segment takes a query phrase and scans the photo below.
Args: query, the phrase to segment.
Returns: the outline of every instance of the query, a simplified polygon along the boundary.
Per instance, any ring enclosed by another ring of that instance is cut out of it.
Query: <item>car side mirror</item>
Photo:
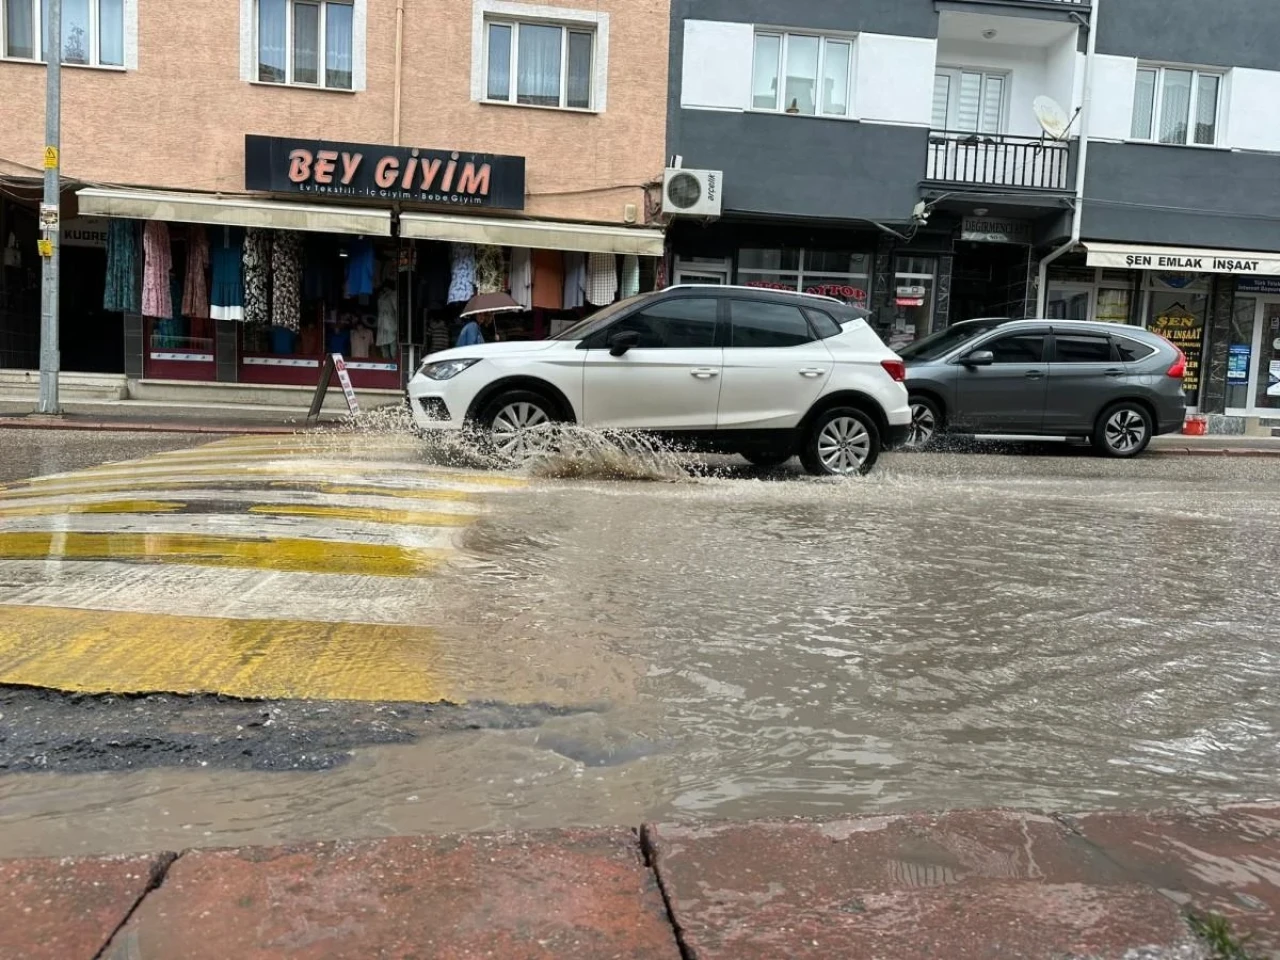
[[[991,366],[994,362],[994,356],[992,351],[988,350],[977,350],[966,355],[961,359],[961,363],[968,367],[972,367]]]
[[[638,331],[631,330],[617,332],[610,336],[607,341],[610,353],[613,357],[621,357],[640,343],[640,335]]]

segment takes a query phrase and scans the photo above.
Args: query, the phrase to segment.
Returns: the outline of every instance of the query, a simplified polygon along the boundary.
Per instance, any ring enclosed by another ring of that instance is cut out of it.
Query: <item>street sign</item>
[[[328,355],[322,367],[320,378],[317,384],[307,419],[318,419],[332,378],[336,374],[345,397],[349,412],[354,416],[360,412],[359,406],[343,356],[339,353],[333,353]]]
[[[39,210],[40,227],[45,230],[52,230],[57,228],[59,221],[60,212],[58,204],[45,204],[41,203]]]
[[[47,146],[44,151],[43,164],[44,169],[49,170],[54,170],[58,168],[59,164],[59,151],[57,147],[51,146]]]

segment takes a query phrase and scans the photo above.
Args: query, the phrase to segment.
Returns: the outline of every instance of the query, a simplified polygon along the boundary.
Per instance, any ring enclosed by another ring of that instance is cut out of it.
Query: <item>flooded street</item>
[[[0,856],[118,851],[485,828],[636,823],[643,819],[805,816],[977,806],[1071,809],[1144,807],[1275,798],[1280,761],[1280,653],[1273,628],[1280,605],[1280,460],[1152,457],[1122,464],[1081,456],[889,455],[870,479],[833,482],[730,468],[724,475],[675,483],[499,478],[455,468],[438,489],[467,490],[467,521],[446,536],[391,534],[397,549],[435,550],[429,572],[392,577],[356,567],[325,574],[322,562],[290,572],[217,572],[91,558],[74,577],[44,561],[3,560],[1,610],[71,607],[75,590],[97,590],[87,607],[152,615],[265,617],[254,604],[272,595],[270,616],[352,624],[327,636],[377,660],[389,645],[422,644],[423,683],[406,679],[404,665],[358,679],[334,668],[314,681],[355,700],[455,700],[556,708],[532,718],[454,723],[413,736],[343,740],[346,762],[320,769],[192,764],[94,772],[11,773],[0,777]],[[203,486],[206,513],[251,495],[209,480],[189,461],[177,478],[186,513],[147,518],[145,528],[179,534]],[[320,520],[330,541],[364,535],[361,516]],[[300,518],[255,510],[253,523],[310,537]],[[396,490],[341,494],[348,508],[379,509]],[[268,677],[258,672],[201,689],[242,694]],[[80,478],[54,484],[61,503],[93,486]],[[74,517],[73,531],[111,530],[100,516]],[[293,489],[272,499],[315,506],[309,493]],[[400,451],[401,463],[421,463],[421,453]],[[93,483],[119,486],[107,469]],[[275,679],[266,696],[289,696]],[[387,452],[368,455],[391,471]]]

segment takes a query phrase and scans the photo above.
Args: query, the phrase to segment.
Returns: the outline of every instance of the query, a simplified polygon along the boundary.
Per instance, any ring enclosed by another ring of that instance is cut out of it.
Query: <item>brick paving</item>
[[[638,832],[623,828],[385,839],[119,857],[0,861],[0,960],[142,960],[154,958],[477,960],[605,960],[748,960],[780,958],[1093,960],[1195,960],[1212,956],[1186,923],[1187,911],[1222,915],[1253,957],[1280,957],[1280,805],[1244,805],[1212,810],[1050,816],[999,810],[810,821],[646,825]]]

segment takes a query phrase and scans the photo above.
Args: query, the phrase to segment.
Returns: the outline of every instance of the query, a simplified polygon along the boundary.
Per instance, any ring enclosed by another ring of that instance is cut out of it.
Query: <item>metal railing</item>
[[[1013,188],[1064,191],[1068,189],[1072,153],[1066,143],[1036,137],[984,134],[950,131],[934,131],[929,135],[926,180],[944,183],[989,185]],[[1055,0],[1055,2],[1074,2],[1074,0]]]

